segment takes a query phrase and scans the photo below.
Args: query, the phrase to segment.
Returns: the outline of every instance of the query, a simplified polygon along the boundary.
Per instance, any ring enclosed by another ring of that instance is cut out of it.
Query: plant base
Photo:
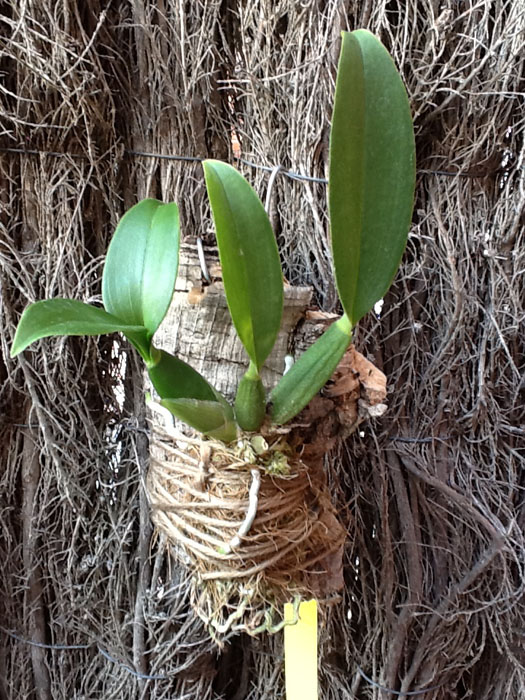
[[[293,423],[281,429],[264,427],[259,434],[247,433],[231,446],[153,423],[151,440],[151,459],[147,482],[153,522],[169,543],[177,560],[191,572],[191,598],[196,614],[205,621],[212,636],[220,643],[229,633],[241,630],[254,635],[264,631],[273,633],[282,627],[283,602],[313,597],[325,601],[338,599],[337,592],[343,587],[342,560],[344,541],[348,534],[339,521],[334,509],[323,463],[328,451],[357,428],[363,420],[381,415],[385,411],[386,381],[382,373],[351,346],[320,396],[316,396]]]

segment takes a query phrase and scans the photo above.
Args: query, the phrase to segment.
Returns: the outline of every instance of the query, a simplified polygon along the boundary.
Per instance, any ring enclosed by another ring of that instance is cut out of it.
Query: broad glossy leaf
[[[413,128],[407,94],[392,59],[380,41],[365,29],[349,33],[344,32],[337,76],[330,144],[329,202],[332,246],[337,287],[343,307],[352,324],[356,324],[387,291],[397,270],[405,247],[413,209],[415,178],[415,152]]]
[[[344,316],[329,327],[298,359],[290,369],[281,379],[270,395],[272,422],[281,425],[289,421],[299,413],[319,391],[330,378],[349,345],[352,339],[350,321]]]
[[[226,406],[215,401],[204,401],[193,399],[183,398],[179,399],[162,399],[160,403],[169,410],[172,414],[204,435],[213,437],[229,443],[236,438],[236,427],[233,421],[233,412],[229,411]]]
[[[203,163],[208,193],[215,223],[218,246],[227,301],[235,328],[252,362],[259,370],[272,349],[280,327],[283,303],[283,280],[278,251],[274,235],[268,217],[258,196],[241,174],[228,164],[212,160]]]
[[[121,219],[109,246],[103,273],[102,290],[104,305],[107,311],[129,323],[146,327],[151,337],[162,321],[172,298],[177,274],[180,242],[178,209],[176,203],[164,204],[154,199],[145,199],[130,209]]]
[[[162,399],[168,399],[189,398],[208,401],[217,401],[218,393],[199,372],[178,358],[163,350],[154,349],[152,353],[155,364],[148,367],[148,373],[155,389]]]
[[[145,342],[147,333],[145,328],[139,325],[129,325],[100,308],[89,305],[80,301],[65,299],[52,299],[33,303],[25,309],[20,319],[15,335],[11,352],[12,358],[35,341],[45,337],[65,335],[96,335],[112,333],[119,331],[134,337],[137,343]]]

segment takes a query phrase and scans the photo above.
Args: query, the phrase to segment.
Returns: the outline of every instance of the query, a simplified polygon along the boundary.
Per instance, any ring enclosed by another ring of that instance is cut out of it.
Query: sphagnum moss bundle
[[[35,340],[52,335],[93,335],[121,331],[143,358],[162,407],[195,430],[195,438],[160,435],[157,430],[148,485],[155,522],[189,561],[202,588],[194,588],[196,610],[221,633],[239,625],[253,632],[276,627],[267,612],[295,593],[319,595],[338,587],[330,581],[330,557],[341,548],[342,536],[322,473],[316,441],[303,439],[307,423],[295,428],[289,423],[306,407],[332,375],[350,345],[354,326],[386,292],[398,267],[405,245],[412,211],[415,173],[413,132],[407,95],[391,58],[377,39],[365,30],[343,33],[331,133],[329,187],[330,224],[336,282],[344,313],[303,354],[267,396],[260,372],[274,345],[280,327],[283,305],[283,280],[277,246],[265,208],[247,181],[230,164],[209,160],[202,164],[215,225],[225,293],[234,327],[248,355],[249,365],[239,384],[233,406],[197,371],[175,356],[154,346],[153,337],[168,309],[177,277],[180,240],[178,206],[147,198],[123,215],[109,247],[102,279],[103,309],[72,300],[56,299],[31,304],[22,315],[11,351],[14,356]]]

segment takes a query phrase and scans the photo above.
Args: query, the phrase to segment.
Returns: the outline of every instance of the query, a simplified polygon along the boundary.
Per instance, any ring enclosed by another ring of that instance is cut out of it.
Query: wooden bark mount
[[[192,570],[192,604],[217,641],[232,630],[243,630],[251,634],[276,631],[282,626],[282,604],[294,597],[331,599],[343,588],[342,559],[346,534],[334,510],[323,464],[327,451],[369,415],[378,415],[385,408],[386,384],[384,375],[351,346],[328,384],[292,423],[279,429],[265,424],[258,435],[241,433],[237,442],[228,446],[176,427],[153,424],[150,467],[147,484],[154,524],[166,535],[178,560]],[[182,252],[177,287],[168,313],[155,337],[156,345],[180,357],[199,371],[231,401],[239,381],[249,362],[231,321],[224,292],[216,251],[207,249],[205,270],[194,247],[184,246]],[[267,391],[273,388],[283,374],[286,355],[301,352],[321,334],[333,319],[331,315],[307,310],[311,300],[310,288],[285,286],[283,320],[278,339],[261,375]]]
[[[206,265],[212,280],[210,284],[203,281],[203,272],[195,246],[182,246],[177,283],[171,306],[155,337],[155,342],[158,347],[175,354],[203,374],[209,382],[229,399],[233,401],[238,383],[248,366],[248,357],[235,332],[227,306],[216,249],[206,248]],[[267,390],[271,390],[283,374],[286,356],[290,349],[291,338],[298,323],[304,317],[312,296],[311,288],[285,285],[283,317],[280,331],[273,350],[260,374]]]

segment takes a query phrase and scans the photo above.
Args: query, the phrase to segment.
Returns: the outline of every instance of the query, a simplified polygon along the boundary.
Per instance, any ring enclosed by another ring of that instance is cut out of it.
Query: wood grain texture
[[[211,284],[204,286],[196,246],[184,245],[181,250],[179,274],[173,299],[167,314],[155,336],[155,342],[157,346],[178,356],[199,371],[222,393],[229,399],[233,400],[238,383],[248,366],[248,358],[237,336],[230,317],[222,284],[216,248],[206,248],[205,255],[212,280]],[[284,307],[282,324],[274,348],[261,372],[262,378],[267,391],[274,387],[282,375],[286,356],[292,344],[292,336],[298,324],[304,317],[311,300],[312,292],[310,288],[284,285]]]

